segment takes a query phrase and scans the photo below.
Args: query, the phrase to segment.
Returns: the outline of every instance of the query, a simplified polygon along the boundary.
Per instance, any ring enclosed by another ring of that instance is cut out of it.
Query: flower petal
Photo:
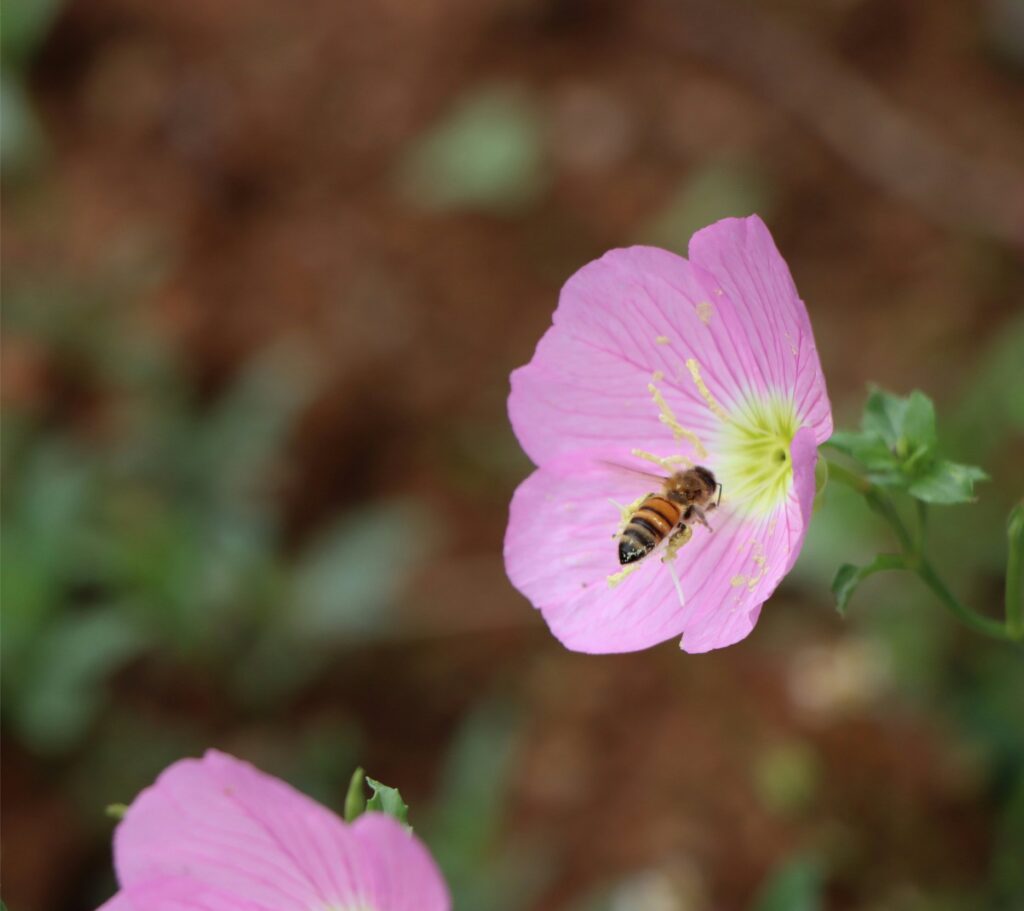
[[[522,483],[513,497],[505,543],[505,566],[514,585],[540,610],[555,636],[572,650],[595,653],[623,652],[642,649],[682,634],[682,648],[691,653],[727,646],[745,637],[756,623],[761,605],[775,589],[801,547],[810,510],[805,494],[808,477],[813,498],[815,447],[806,445],[814,434],[806,428],[799,431],[791,451],[794,480],[787,500],[770,515],[755,520],[726,506],[708,516],[714,533],[698,525],[672,564],[679,582],[679,592],[659,549],[636,564],[636,569],[614,584],[609,583],[620,570],[614,538],[621,516],[609,497],[624,505],[653,490],[651,482],[592,459],[586,452],[550,461]]]
[[[711,295],[712,278],[676,255],[655,248],[635,247],[611,252],[580,269],[564,286],[551,328],[543,336],[530,363],[512,373],[509,406],[511,423],[525,451],[538,465],[569,452],[614,448],[626,458],[633,448],[647,449],[673,442],[673,433],[662,420],[662,410],[653,398],[652,382],[684,429],[700,440],[720,422],[693,380],[687,365],[709,328],[702,322],[700,305]],[[708,384],[715,384],[714,395],[728,405],[740,379],[716,348],[703,356],[700,367]],[[676,433],[675,451],[699,461],[703,454],[690,435]]]
[[[694,234],[689,245],[690,260],[693,265],[713,275],[731,306],[730,331],[743,341],[737,346],[748,350],[752,358],[744,361],[744,370],[757,377],[760,389],[786,390],[790,395],[802,424],[812,426],[819,444],[832,434],[831,408],[806,306],[800,298],[788,268],[763,221],[754,215],[749,217],[724,219]]]
[[[373,877],[361,866],[357,838],[334,814],[281,781],[225,754],[209,750],[201,760],[184,759],[172,765],[134,801],[114,834],[115,867],[123,889],[161,878],[186,878],[242,900],[282,911],[303,911],[328,905],[344,906],[359,902]]]
[[[353,822],[352,829],[359,842],[368,867],[376,872],[375,881],[367,895],[367,905],[378,911],[450,911],[451,901],[447,887],[432,857],[420,841],[402,825],[391,817],[380,813],[366,813]]]
[[[275,911],[273,906],[241,899],[216,889],[186,878],[175,877],[152,880],[120,891],[101,907],[98,911]]]

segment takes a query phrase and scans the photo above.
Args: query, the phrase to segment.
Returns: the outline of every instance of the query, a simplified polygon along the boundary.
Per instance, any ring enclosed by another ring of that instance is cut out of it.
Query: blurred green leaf
[[[509,778],[514,767],[519,739],[519,719],[515,709],[501,701],[487,699],[478,703],[464,721],[456,736],[446,760],[436,809],[430,820],[426,838],[452,890],[455,906],[485,911],[510,911],[529,906],[530,899],[541,886],[548,871],[542,858],[522,854],[506,849],[496,857],[497,840],[505,814]]]
[[[48,628],[38,642],[32,656],[30,670],[20,682],[13,719],[23,739],[35,749],[44,752],[53,752],[65,749],[79,739],[93,720],[103,701],[103,683],[108,675],[146,647],[148,639],[138,628],[127,622],[121,612],[114,606],[63,615]]]
[[[63,4],[63,0],[5,0],[3,5],[2,26],[0,30],[0,51],[5,66],[22,68],[44,39]]]
[[[28,171],[43,153],[46,147],[44,134],[24,86],[20,79],[0,69],[0,163],[5,178]],[[4,31],[6,31],[6,15],[4,21]]]
[[[402,189],[417,205],[434,210],[475,209],[500,213],[512,213],[532,205],[544,190],[547,182],[544,164],[543,130],[540,117],[528,95],[516,87],[498,85],[478,88],[457,102],[449,112],[410,147],[402,164],[400,179]]]
[[[800,855],[787,861],[774,871],[761,889],[752,906],[752,911],[818,911],[822,908],[823,872],[818,861],[808,856]]]
[[[818,788],[820,773],[818,757],[813,748],[807,743],[790,740],[785,742],[772,745],[758,755],[754,768],[754,783],[757,794],[764,805],[773,812],[787,815],[797,813],[805,809],[813,800]]]
[[[641,231],[640,239],[645,242],[684,252],[690,238],[697,230],[722,218],[746,216],[756,212],[768,218],[772,207],[772,195],[769,183],[760,168],[750,161],[716,161],[697,167],[691,172],[668,202]]]
[[[408,822],[408,807],[402,799],[398,789],[389,787],[367,776],[366,782],[374,792],[366,802],[366,810],[384,813],[393,817],[407,827],[411,829]]]
[[[421,564],[437,543],[436,524],[417,503],[406,501],[391,501],[348,515],[309,547],[295,568],[289,623],[300,635],[311,637],[371,634],[387,627],[392,619],[390,612],[414,569]]]
[[[106,805],[104,812],[107,817],[117,821],[121,821],[127,813],[129,806],[123,803],[114,803]]]

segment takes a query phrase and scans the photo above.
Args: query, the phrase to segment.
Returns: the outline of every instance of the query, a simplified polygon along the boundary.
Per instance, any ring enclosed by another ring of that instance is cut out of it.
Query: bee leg
[[[706,520],[705,513],[703,509],[695,505],[691,505],[687,511],[687,519],[694,519],[708,529],[709,533],[713,530]]]

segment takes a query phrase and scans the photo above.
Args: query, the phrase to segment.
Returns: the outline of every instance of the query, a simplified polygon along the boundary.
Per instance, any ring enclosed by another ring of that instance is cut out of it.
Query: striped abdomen
[[[652,551],[678,524],[681,513],[679,506],[661,494],[651,494],[646,497],[632,516],[619,538],[619,561],[622,566],[637,561]]]

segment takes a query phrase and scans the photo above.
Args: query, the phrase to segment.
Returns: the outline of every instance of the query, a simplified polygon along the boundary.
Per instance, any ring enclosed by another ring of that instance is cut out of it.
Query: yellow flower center
[[[728,421],[722,424],[712,447],[716,456],[714,470],[723,487],[723,497],[740,510],[756,516],[764,516],[774,511],[789,495],[793,473],[790,446],[800,426],[793,403],[790,399],[776,394],[752,394],[732,409]]]

